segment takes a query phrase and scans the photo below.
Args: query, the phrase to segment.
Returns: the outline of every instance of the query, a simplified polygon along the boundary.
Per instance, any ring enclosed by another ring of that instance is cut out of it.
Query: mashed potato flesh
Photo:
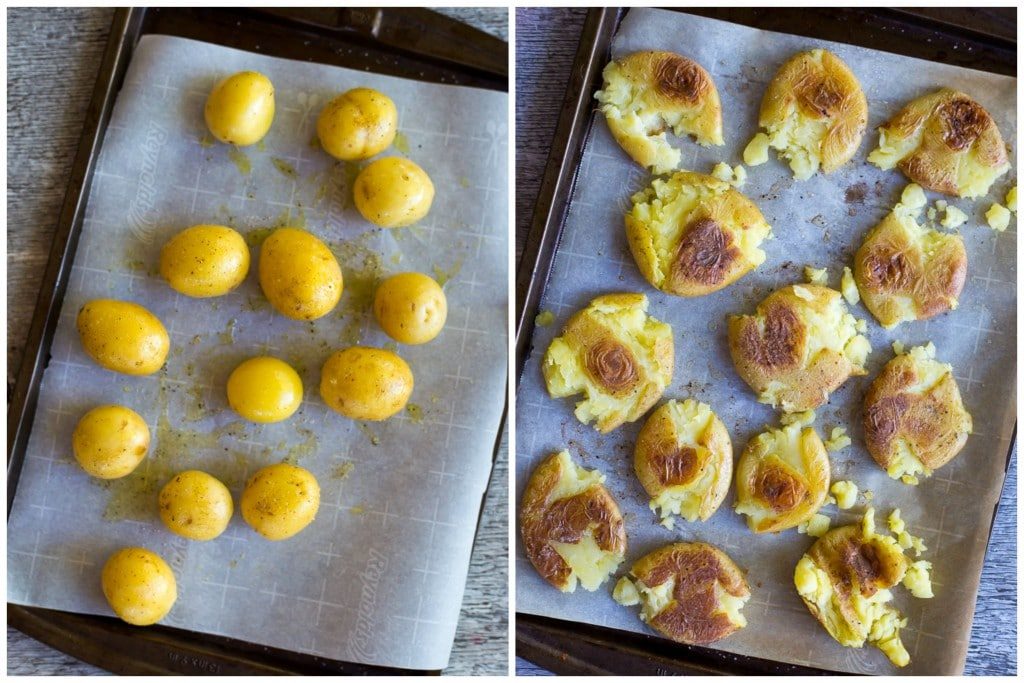
[[[699,520],[701,504],[706,494],[715,484],[721,473],[716,467],[706,467],[700,479],[685,485],[678,485],[667,488],[650,502],[650,509],[656,512],[659,508],[663,526],[670,529],[675,526],[671,515],[677,515],[691,522]],[[696,450],[701,459],[708,457],[706,448],[698,444],[711,426],[714,416],[709,406],[691,398],[681,402],[677,401],[666,404],[676,433],[676,443],[680,446],[688,446]]]
[[[584,533],[579,542],[571,544],[558,542],[551,542],[551,546],[573,570],[568,580],[569,582],[568,592],[572,592],[575,588],[577,578],[585,590],[592,591],[597,589],[618,566],[622,562],[622,557],[610,552],[601,549],[594,538],[592,529],[587,529]]]

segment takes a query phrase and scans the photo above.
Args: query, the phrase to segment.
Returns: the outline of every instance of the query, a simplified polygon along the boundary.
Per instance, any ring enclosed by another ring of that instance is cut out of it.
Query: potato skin
[[[329,407],[347,417],[358,420],[380,421],[389,418],[403,409],[411,395],[414,385],[413,374],[404,360],[397,355],[385,350],[358,346],[337,351],[325,363],[322,369],[320,392],[322,398]]]
[[[204,115],[207,126],[213,136],[222,142],[242,146],[255,144],[265,136],[271,126],[275,112],[274,86],[264,74],[252,71],[242,71],[225,78],[214,87],[206,101]]]
[[[215,225],[196,225],[179,232],[166,243],[161,251],[160,274],[174,290],[191,297],[202,298],[220,296],[228,293],[240,285],[247,275],[250,263],[250,253],[243,237],[230,227]]]
[[[374,314],[382,329],[393,339],[400,343],[416,345],[426,343],[434,339],[443,330],[447,314],[447,301],[442,288],[435,280],[424,274],[413,272],[395,274],[387,279],[376,289],[373,308]]]
[[[209,474],[196,470],[189,470],[176,475],[163,487],[158,496],[159,512],[162,522],[173,533],[189,539],[203,541],[210,540],[222,534],[229,524],[233,511],[232,495],[224,484]]]
[[[118,551],[109,558],[103,568],[101,576],[102,590],[110,606],[117,616],[129,624],[143,626],[155,623],[164,618],[174,605],[177,595],[175,578],[171,569],[159,555],[142,547],[128,547]]]
[[[278,463],[259,470],[248,480],[240,502],[241,512],[246,522],[263,537],[274,541],[287,539],[300,532],[314,520],[320,501],[320,491],[318,483],[313,474],[303,468],[285,463]]]
[[[381,92],[368,88],[356,88],[346,92],[330,101],[321,112],[317,121],[317,131],[320,144],[327,153],[340,160],[349,161],[367,159],[383,151],[393,143],[397,132],[397,110],[393,101]]]
[[[170,346],[169,336],[161,321],[146,308],[131,302],[107,299],[97,299],[86,303],[79,312],[77,319],[77,327],[84,350],[100,366],[110,370],[136,376],[152,374],[163,366]]]
[[[273,307],[281,314],[296,320],[314,320],[327,314],[337,305],[343,290],[343,280],[341,268],[330,249],[320,240],[309,232],[297,228],[283,227],[276,230],[266,238],[261,247],[259,258],[259,279],[262,290]]]
[[[72,436],[72,445],[75,458],[84,471],[94,477],[105,479],[116,479],[130,474],[145,457],[149,449],[151,437],[149,429],[144,419],[134,411],[121,405],[104,405],[92,409],[79,419]]]
[[[354,202],[361,215],[370,222],[385,228],[405,227],[418,221],[427,215],[434,197],[434,187],[427,173],[412,161],[398,157],[387,157],[373,162],[358,175],[353,187]]]
[[[291,366],[279,359],[268,356],[249,358],[234,369],[227,382],[227,394],[229,403],[234,410],[245,419],[259,423],[270,423],[282,421],[290,417],[299,408],[303,394],[303,386],[300,376]]]

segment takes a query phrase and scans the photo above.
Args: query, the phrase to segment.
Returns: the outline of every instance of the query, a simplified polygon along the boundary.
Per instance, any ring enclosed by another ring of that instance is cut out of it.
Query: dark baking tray
[[[135,46],[144,34],[162,34],[189,38],[273,56],[335,65],[425,81],[508,91],[508,45],[504,41],[432,11],[420,9],[329,8],[299,9],[181,8],[117,9],[86,118],[26,344],[25,356],[14,386],[8,397],[8,516],[12,505],[32,425],[42,374],[49,361],[51,345],[78,241],[93,174],[111,112]],[[45,643],[82,660],[121,674],[328,674],[337,675],[380,674],[435,674],[440,672],[377,667],[310,656],[232,639],[166,627],[135,628],[113,618],[7,604],[8,624]]]
[[[779,9],[735,8],[686,8],[684,12],[764,29],[839,42],[1001,74],[1016,75],[1016,8],[938,9],[821,8]],[[517,268],[516,291],[516,387],[532,348],[534,323],[572,199],[577,171],[594,117],[593,95],[601,84],[601,72],[610,57],[611,40],[627,10],[618,8],[590,9],[584,25],[530,227]],[[559,674],[661,675],[672,674],[695,675],[722,674],[824,675],[834,672],[674,643],[662,638],[516,612],[516,654]],[[1015,432],[1005,459],[1008,468],[1015,439]]]

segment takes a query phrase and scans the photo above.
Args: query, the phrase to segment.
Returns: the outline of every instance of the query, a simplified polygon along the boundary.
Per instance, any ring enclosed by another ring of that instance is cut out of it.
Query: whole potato
[[[285,463],[279,463],[261,469],[250,478],[241,497],[241,511],[246,522],[261,535],[270,540],[284,540],[300,532],[313,521],[318,510],[320,499],[320,488],[313,474],[303,468]]]
[[[397,110],[392,100],[381,92],[368,88],[357,88],[348,91],[330,101],[321,112],[317,122],[317,131],[320,143],[324,150],[337,159],[347,161],[366,159],[383,151],[394,142],[397,131]]]
[[[375,317],[382,328],[392,339],[404,344],[422,344],[430,341],[438,335],[444,326],[447,314],[447,304],[445,295],[441,287],[435,280],[424,274],[413,272],[395,274],[387,279],[376,289],[373,308]]]
[[[128,547],[118,551],[109,558],[103,568],[101,578],[102,590],[110,606],[118,617],[128,623],[141,626],[153,624],[161,620],[172,608],[177,596],[175,576],[167,563],[156,553],[140,547]]]
[[[150,445],[150,431],[144,419],[136,412],[126,407],[117,405],[103,405],[90,410],[78,421],[72,436],[72,445],[75,458],[84,471],[92,476],[103,479],[116,479],[130,474],[146,456]]]
[[[212,135],[222,142],[242,146],[255,144],[265,136],[271,126],[275,112],[274,86],[264,74],[252,71],[243,71],[221,80],[212,90],[206,101],[204,114],[206,123]]]
[[[233,511],[232,497],[226,486],[214,477],[202,471],[191,470],[178,473],[163,487],[158,496],[159,512],[162,521],[171,532],[189,539],[204,541],[213,539],[222,534],[229,524]]]
[[[373,162],[359,173],[353,187],[354,202],[362,216],[376,225],[387,228],[404,227],[422,219],[428,213],[434,197],[434,187],[426,172],[410,160],[398,157],[387,157]]]
[[[170,346],[168,334],[159,319],[144,307],[131,302],[106,299],[98,299],[85,303],[77,317],[77,328],[85,351],[96,363],[105,368],[130,375],[146,375],[154,373],[163,366]]]
[[[337,412],[352,419],[377,421],[386,419],[402,410],[409,399],[414,385],[413,374],[404,360],[394,353],[380,349],[357,346],[338,351],[328,358],[322,369],[320,392],[322,398],[327,405]]]
[[[264,356],[248,359],[235,368],[227,381],[227,393],[230,406],[245,419],[260,423],[270,423],[285,420],[297,410],[302,400],[303,390],[301,378],[293,368],[283,361],[276,358]]]
[[[215,225],[196,225],[179,232],[166,243],[161,252],[160,263],[160,274],[174,290],[191,297],[204,298],[224,295],[239,286],[247,275],[250,263],[249,249],[243,237],[230,227]]]
[[[267,237],[261,246],[259,258],[259,277],[261,288],[273,307],[283,315],[296,320],[314,320],[327,314],[337,305],[343,290],[343,281],[341,268],[329,248],[311,233],[296,228],[284,227],[276,230]]]

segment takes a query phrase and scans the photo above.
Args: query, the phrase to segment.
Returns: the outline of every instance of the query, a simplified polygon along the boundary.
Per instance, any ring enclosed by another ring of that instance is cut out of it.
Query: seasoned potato
[[[413,375],[405,361],[397,355],[385,350],[357,346],[338,351],[328,358],[322,369],[320,392],[322,398],[329,407],[341,414],[352,419],[377,421],[387,419],[404,408],[412,392],[414,384]]]
[[[73,433],[72,440],[73,452],[79,464],[89,475],[103,479],[113,479],[123,477],[131,473],[146,456],[150,443],[150,430],[141,416],[127,407],[116,405],[104,405],[91,410],[80,419]]]
[[[285,362],[273,357],[264,356],[249,359],[237,366],[230,376],[227,383],[227,392],[229,404],[242,417],[253,422],[266,423],[278,422],[287,419],[297,410],[302,400],[303,388],[301,379],[297,372]]]
[[[368,88],[355,88],[331,100],[321,112],[317,122],[317,132],[321,146],[331,155],[339,160],[348,161],[367,159],[381,152],[391,145],[397,133],[397,110],[393,101],[381,92]]]
[[[397,157],[387,157],[371,163],[357,176],[353,189],[355,205],[364,218],[380,227],[391,228],[408,226],[422,219],[429,212],[434,196],[434,187],[427,173],[412,161]]]
[[[205,121],[212,135],[222,142],[242,146],[255,144],[265,136],[271,126],[275,113],[274,86],[264,74],[252,71],[243,71],[226,78],[217,84],[208,97],[205,106]]]
[[[178,474],[163,487],[158,498],[160,517],[166,527],[175,534],[194,540],[206,541],[215,538],[224,532],[233,514],[233,504],[231,494],[224,484],[212,476],[202,471],[190,470]]]
[[[445,324],[447,313],[447,301],[441,286],[433,279],[421,273],[408,272],[394,275],[385,280],[376,291],[373,308],[375,317],[382,328],[392,339],[404,344],[421,344],[431,341],[440,333]]]
[[[178,233],[166,243],[161,252],[160,265],[160,274],[174,290],[191,297],[204,298],[224,295],[239,286],[247,275],[250,262],[249,250],[243,237],[232,228],[216,225],[196,225]]]
[[[128,623],[141,626],[150,625],[163,619],[173,606],[177,596],[175,576],[167,563],[156,553],[141,547],[128,547],[115,552],[105,564],[101,576],[102,590],[110,606],[117,616]]]
[[[240,506],[243,517],[248,524],[261,535],[270,540],[284,540],[297,534],[313,521],[318,510],[320,499],[319,485],[313,474],[303,468],[285,463],[280,463],[263,468],[250,478],[241,497]]]
[[[105,299],[97,299],[86,303],[79,312],[77,319],[77,327],[85,352],[98,364],[107,369],[131,375],[146,375],[154,373],[162,367],[166,359],[170,343],[169,337],[161,321],[147,309],[133,302]]]
[[[326,244],[310,233],[297,228],[283,227],[276,230],[266,238],[261,247],[259,261],[259,279],[262,290],[273,307],[281,314],[296,320],[314,320],[327,314],[337,305],[343,290],[342,271],[335,257]]]

